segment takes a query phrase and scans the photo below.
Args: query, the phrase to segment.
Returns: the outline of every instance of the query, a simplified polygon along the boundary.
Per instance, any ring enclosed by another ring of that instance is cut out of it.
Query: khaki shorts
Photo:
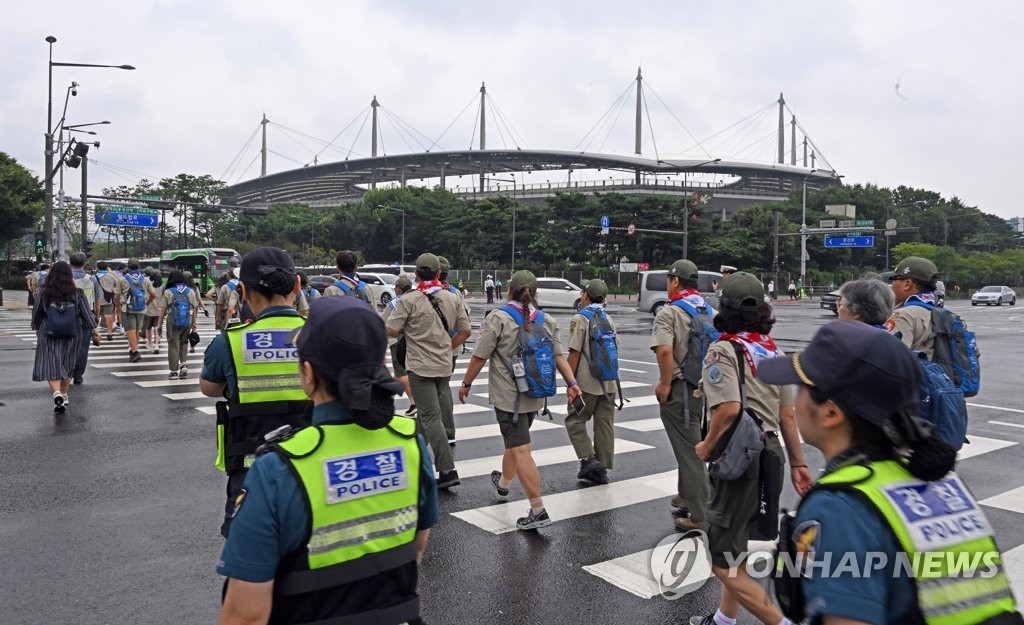
[[[407,371],[405,367],[398,363],[395,355],[396,351],[396,346],[392,344],[389,348],[391,356],[391,360],[395,378],[399,378],[403,377],[407,375]]]
[[[146,316],[144,313],[122,312],[122,322],[123,328],[127,331],[141,331],[145,329],[145,322]]]
[[[114,308],[112,303],[108,304],[101,304],[100,308],[100,312],[101,316],[108,316],[114,314]]]
[[[538,412],[519,413],[518,424],[513,424],[513,413],[504,411],[500,409],[495,408],[498,423],[504,442],[505,449],[510,449],[521,446],[530,444],[531,440],[529,430]]]

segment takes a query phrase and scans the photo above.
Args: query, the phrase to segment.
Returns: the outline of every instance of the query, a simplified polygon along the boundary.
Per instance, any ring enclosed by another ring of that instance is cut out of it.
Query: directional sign
[[[137,199],[144,200],[154,200],[158,201],[163,199],[159,194],[140,194]]]
[[[874,247],[874,236],[848,236],[846,237],[825,237],[825,248],[844,247]]]
[[[636,228],[635,224],[629,224],[627,228],[627,233],[628,235],[632,235],[636,233]]]
[[[857,225],[855,220],[846,220],[844,221],[838,221],[838,228],[851,228]]]
[[[836,224],[836,220],[821,220],[819,224],[819,228],[834,228]]]
[[[160,220],[158,211],[141,207],[97,205],[95,213],[95,223],[102,225],[109,226],[155,228],[159,227]]]
[[[610,226],[610,220],[608,216],[601,216],[600,221],[600,226],[603,228],[609,228]]]

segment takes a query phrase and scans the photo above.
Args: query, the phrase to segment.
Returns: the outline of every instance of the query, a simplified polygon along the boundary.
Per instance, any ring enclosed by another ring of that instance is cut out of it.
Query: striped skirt
[[[80,331],[77,336],[70,338],[50,338],[41,333],[38,337],[32,374],[32,381],[45,381],[72,378],[78,354],[80,342],[84,340],[89,340],[89,335]]]

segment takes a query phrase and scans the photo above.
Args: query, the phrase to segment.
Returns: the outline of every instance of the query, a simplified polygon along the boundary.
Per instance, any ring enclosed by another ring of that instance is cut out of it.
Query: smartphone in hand
[[[572,406],[578,416],[581,414],[585,408],[586,405],[582,395],[577,395],[575,399],[572,402]]]

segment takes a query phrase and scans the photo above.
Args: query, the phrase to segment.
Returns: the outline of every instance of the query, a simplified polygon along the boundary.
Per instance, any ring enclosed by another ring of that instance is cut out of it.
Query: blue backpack
[[[583,356],[587,359],[589,372],[592,377],[601,382],[615,381],[619,398],[619,409],[623,408],[623,398],[619,379],[618,364],[617,337],[608,320],[605,310],[600,308],[593,308],[588,306],[578,312],[588,320],[588,335],[589,357],[586,351],[582,352]]]
[[[676,299],[671,304],[683,310],[691,317],[690,332],[688,339],[686,356],[678,366],[686,383],[695,388],[700,385],[702,375],[703,361],[712,342],[718,339],[720,333],[715,330],[713,324],[714,310],[711,306],[706,304],[698,309],[682,299]]]
[[[366,292],[366,283],[360,279],[355,287],[340,279],[332,285],[340,289],[341,289],[346,296],[354,296],[370,304],[370,299]]]
[[[962,391],[964,397],[972,397],[978,394],[980,387],[980,355],[977,345],[975,333],[968,330],[964,321],[953,312],[913,298],[905,304],[927,308],[931,311],[931,335],[934,339],[934,353],[932,361],[941,365],[954,384]]]
[[[177,328],[186,328],[191,326],[192,315],[191,314],[191,308],[188,296],[190,292],[190,289],[179,284],[173,291],[171,325]]]
[[[513,422],[518,423],[519,399],[522,394],[532,398],[547,398],[556,395],[555,368],[555,356],[552,338],[544,326],[544,312],[537,310],[528,331],[522,313],[510,304],[499,308],[515,320],[519,328],[517,347],[512,358],[523,360],[527,390],[517,393],[514,411]],[[509,363],[505,363],[514,382],[516,378],[513,366]]]
[[[62,339],[73,338],[77,335],[79,326],[77,314],[77,302],[50,302],[47,306],[45,319],[42,330],[45,335],[50,338]]]
[[[939,363],[928,360],[924,352],[915,350],[914,352],[922,371],[922,381],[919,392],[918,416],[934,425],[938,436],[956,450],[960,449],[965,441],[967,429],[967,406],[962,391],[947,374],[945,370]]]
[[[125,274],[124,278],[129,283],[129,291],[128,304],[130,309],[134,312],[144,312],[146,308],[145,293],[143,286],[143,282],[145,278],[141,273],[134,272]]]

